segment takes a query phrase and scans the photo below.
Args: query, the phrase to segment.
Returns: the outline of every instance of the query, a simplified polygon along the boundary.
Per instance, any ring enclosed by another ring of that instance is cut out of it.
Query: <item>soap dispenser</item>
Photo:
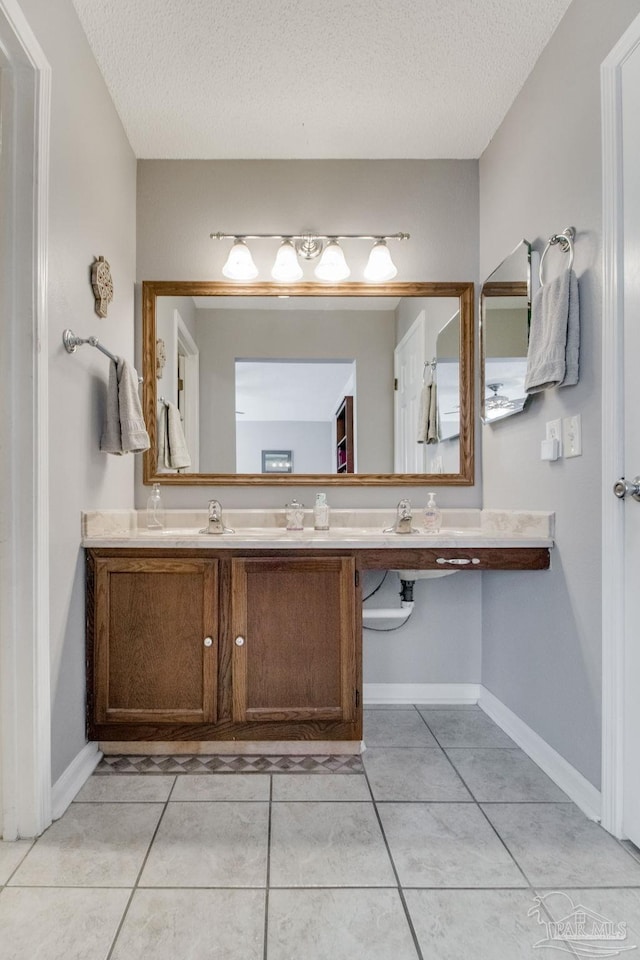
[[[319,492],[316,495],[314,510],[314,529],[318,531],[324,531],[329,530],[329,506],[327,502],[326,493]]]
[[[441,512],[436,503],[434,492],[429,492],[427,505],[424,511],[424,529],[426,533],[438,533],[441,526]]]
[[[151,494],[148,499],[147,506],[147,528],[157,530],[163,529],[165,525],[165,517],[160,492],[160,487],[159,483],[154,483]]]

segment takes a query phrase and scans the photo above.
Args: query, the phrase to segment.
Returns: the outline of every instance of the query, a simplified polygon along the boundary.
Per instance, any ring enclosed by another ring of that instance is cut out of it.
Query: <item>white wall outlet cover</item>
[[[554,438],[541,441],[541,451],[540,456],[541,460],[554,461],[558,459],[560,455],[559,450],[559,441],[555,438]]]
[[[558,452],[557,456],[561,457],[563,453],[562,434],[562,421],[560,418],[546,422],[546,440],[557,440],[558,444]],[[557,457],[552,458],[556,459]]]
[[[581,414],[573,415],[562,419],[563,435],[563,444],[566,458],[582,456],[581,419]]]

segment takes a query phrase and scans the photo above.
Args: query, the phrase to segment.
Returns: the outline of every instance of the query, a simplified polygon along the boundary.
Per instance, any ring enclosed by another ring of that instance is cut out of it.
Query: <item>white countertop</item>
[[[82,513],[82,546],[90,548],[117,548],[280,549],[405,549],[428,548],[549,548],[553,546],[554,514],[540,511],[442,510],[442,529],[436,535],[420,532],[421,511],[416,511],[413,522],[417,532],[406,534],[386,533],[385,529],[393,524],[395,510],[332,510],[330,531],[315,531],[312,527],[312,511],[305,511],[305,528],[300,531],[286,531],[283,510],[229,510],[223,511],[224,524],[235,532],[214,535],[198,533],[206,524],[206,511],[166,510],[166,528],[159,531],[146,529],[146,511],[95,511]]]

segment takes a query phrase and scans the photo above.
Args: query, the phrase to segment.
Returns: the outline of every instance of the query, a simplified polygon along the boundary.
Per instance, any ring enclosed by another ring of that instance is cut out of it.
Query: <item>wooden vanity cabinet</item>
[[[102,741],[325,740],[360,740],[362,728],[360,694],[361,656],[360,590],[354,555],[308,556],[266,555],[242,556],[230,551],[181,551],[90,549],[87,562],[87,722],[89,738]]]
[[[352,721],[356,718],[357,684],[355,635],[355,562],[353,558],[322,557],[302,559],[232,559],[233,717],[234,721],[331,720]]]
[[[131,724],[146,722],[155,724],[210,723],[216,721],[218,630],[218,565],[216,560],[197,559],[109,557],[91,558],[89,612],[93,614],[89,695],[92,721],[96,724],[116,723]]]

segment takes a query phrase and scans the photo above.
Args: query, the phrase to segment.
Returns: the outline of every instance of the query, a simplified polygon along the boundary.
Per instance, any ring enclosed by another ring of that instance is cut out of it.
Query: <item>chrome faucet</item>
[[[414,532],[412,525],[412,508],[409,499],[403,499],[398,502],[397,509],[396,519],[393,526],[382,532],[393,532],[399,534],[409,534]]]
[[[231,533],[235,532],[233,529],[225,527],[222,518],[222,508],[220,502],[215,499],[211,499],[208,505],[208,526],[199,531],[200,533],[215,534]]]

